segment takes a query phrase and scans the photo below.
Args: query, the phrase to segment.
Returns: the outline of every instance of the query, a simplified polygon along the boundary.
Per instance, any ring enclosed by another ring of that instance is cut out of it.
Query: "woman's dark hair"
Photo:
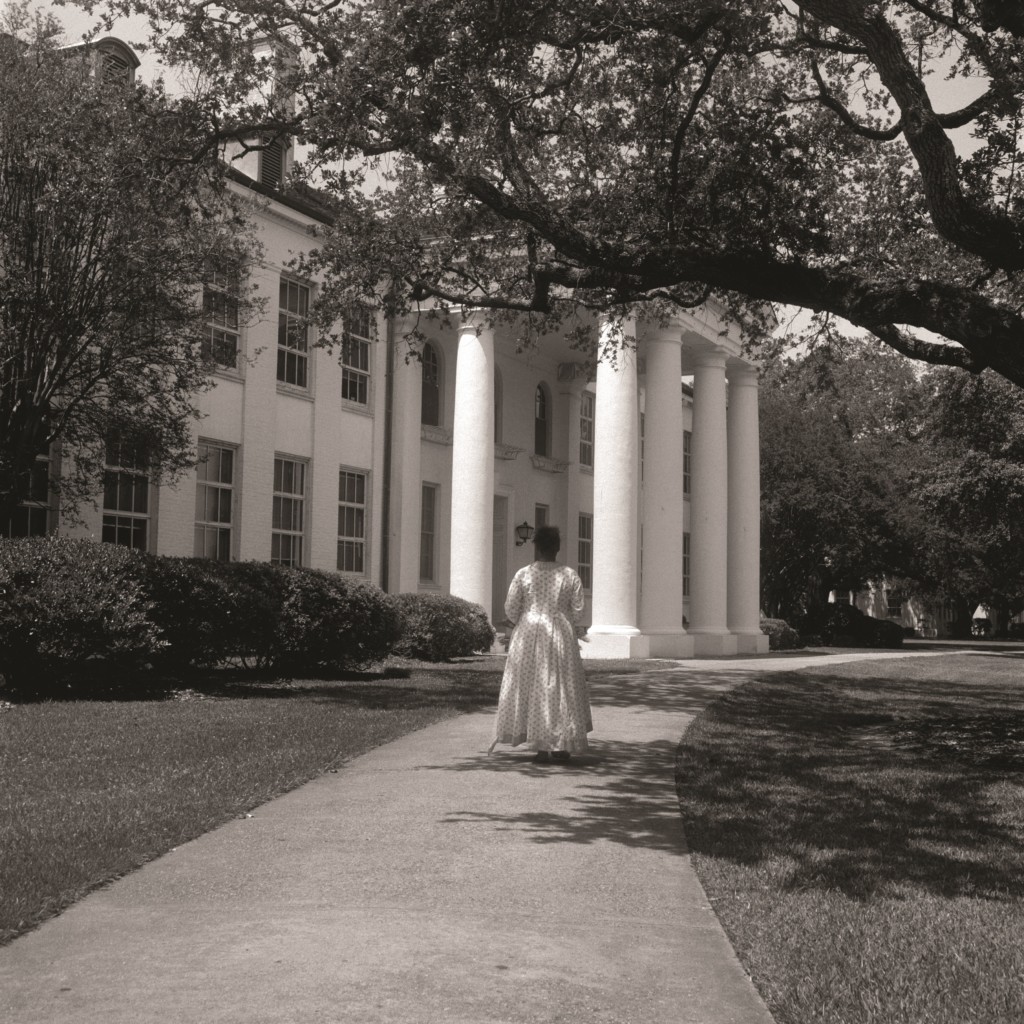
[[[560,532],[558,527],[546,525],[537,529],[533,541],[537,554],[547,558],[554,558],[560,550]]]

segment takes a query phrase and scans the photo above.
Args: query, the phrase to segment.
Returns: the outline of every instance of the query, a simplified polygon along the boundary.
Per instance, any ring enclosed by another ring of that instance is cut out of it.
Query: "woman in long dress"
[[[500,694],[493,746],[502,743],[518,746],[525,743],[537,751],[537,761],[568,760],[571,754],[588,750],[587,733],[593,729],[589,698],[576,632],[584,606],[582,582],[574,569],[556,563],[561,538],[557,526],[539,527],[534,538],[536,561],[518,571],[511,582],[505,604],[506,617],[514,624]]]

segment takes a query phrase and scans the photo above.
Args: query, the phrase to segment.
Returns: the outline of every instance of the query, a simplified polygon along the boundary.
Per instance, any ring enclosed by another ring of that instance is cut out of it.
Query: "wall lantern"
[[[516,541],[516,546],[522,546],[534,536],[534,528],[526,520],[523,523],[515,527]]]

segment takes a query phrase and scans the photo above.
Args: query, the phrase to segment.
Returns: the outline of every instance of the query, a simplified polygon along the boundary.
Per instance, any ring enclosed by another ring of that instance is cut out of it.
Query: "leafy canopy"
[[[786,303],[844,318],[908,355],[978,371],[987,366],[1024,385],[1024,223],[1021,202],[1021,102],[1024,95],[1024,13],[1010,0],[524,0],[217,0],[109,0],[113,12],[146,12],[154,22],[154,42],[171,61],[197,64],[222,96],[225,131],[258,126],[296,133],[309,144],[342,213],[310,268],[326,270],[332,282],[320,305],[328,324],[347,298],[390,278],[396,285],[389,313],[434,299],[559,318],[579,308],[623,309],[646,303],[691,306],[714,294],[757,320],[767,302]],[[269,38],[283,47],[268,103],[253,102],[268,79],[268,67],[253,56],[253,42]],[[976,97],[955,109],[937,108],[932,97],[944,77]],[[971,156],[957,156],[956,133],[971,137]]]

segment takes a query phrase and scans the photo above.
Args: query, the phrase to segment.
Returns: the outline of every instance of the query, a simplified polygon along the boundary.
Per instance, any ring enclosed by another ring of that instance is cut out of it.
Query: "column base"
[[[583,659],[643,659],[651,657],[650,646],[650,638],[637,632],[631,633],[588,633],[586,640],[579,645]]]
[[[693,657],[695,646],[693,637],[684,631],[673,631],[664,633],[648,632],[643,634],[649,639],[650,657],[655,658],[680,659]]]
[[[701,633],[690,633],[694,641],[694,656],[699,657],[719,657],[733,655],[737,653],[738,648],[736,636],[730,633],[721,633],[715,632]]]
[[[734,634],[737,644],[737,653],[742,654],[763,654],[769,652],[769,639],[767,635],[759,633],[757,634]]]

